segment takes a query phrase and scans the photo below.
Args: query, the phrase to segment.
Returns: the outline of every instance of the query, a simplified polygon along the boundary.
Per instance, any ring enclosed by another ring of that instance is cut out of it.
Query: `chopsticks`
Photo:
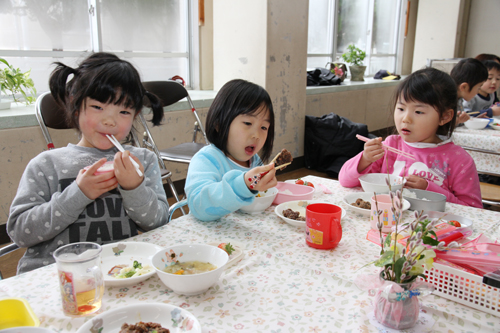
[[[479,111],[474,111],[470,112],[465,112],[469,115],[482,113]]]
[[[395,153],[411,159],[416,160],[414,156],[414,155],[411,154],[397,149],[383,144],[381,145],[385,148],[384,149],[391,151]],[[357,140],[358,139],[365,142],[369,141],[370,139],[365,137],[358,134],[356,136]]]
[[[114,136],[106,134],[106,136],[113,144],[119,151],[123,153],[125,150]],[[138,163],[129,155],[129,158],[134,166],[139,176],[142,177],[143,175],[143,174]]]

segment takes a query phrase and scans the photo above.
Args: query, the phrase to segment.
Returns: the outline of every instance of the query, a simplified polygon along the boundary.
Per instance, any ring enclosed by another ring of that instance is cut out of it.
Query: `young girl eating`
[[[274,114],[271,100],[265,89],[253,83],[238,79],[226,83],[217,94],[208,112],[206,123],[207,137],[211,144],[201,149],[191,160],[188,171],[185,189],[187,195],[190,212],[197,218],[204,221],[215,220],[253,202],[258,191],[264,191],[275,186],[277,182],[273,163],[262,166],[260,155],[264,161],[268,160],[272,152],[274,139]]]
[[[158,162],[155,154],[146,149],[126,146],[123,153],[117,150],[106,135],[114,135],[119,142],[129,136],[135,116],[142,110],[144,95],[150,100],[154,114],[153,123],[158,125],[164,114],[158,97],[144,90],[137,70],[129,63],[109,53],[95,53],[87,58],[75,69],[59,63],[51,75],[49,82],[52,94],[58,103],[65,107],[67,121],[80,132],[80,141],[76,144],[43,152],[31,160],[25,170],[11,207],[7,227],[8,234],[17,245],[28,248],[18,265],[18,274],[55,262],[52,255],[57,248],[68,243],[87,241],[102,244],[114,242],[137,235],[139,229],[149,230],[165,224],[168,214],[168,204],[162,184]],[[96,171],[108,160],[113,162],[113,169],[107,172]],[[129,157],[133,158],[139,165],[141,172],[137,172]]]
[[[482,208],[481,196],[478,176],[473,158],[463,149],[450,141],[456,122],[457,88],[453,80],[449,75],[434,68],[426,68],[415,72],[401,82],[396,92],[394,102],[394,119],[398,135],[389,135],[383,144],[414,155],[415,160],[384,149],[382,145],[382,138],[375,138],[365,143],[363,151],[345,163],[339,174],[339,180],[342,186],[347,187],[360,186],[359,176],[368,173],[388,173],[405,177],[406,181],[405,187],[426,190],[444,194],[449,202]]]

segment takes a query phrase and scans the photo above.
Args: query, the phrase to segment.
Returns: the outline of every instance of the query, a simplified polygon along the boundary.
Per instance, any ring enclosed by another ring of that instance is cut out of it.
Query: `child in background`
[[[479,60],[471,58],[467,58],[459,61],[453,68],[450,74],[457,86],[458,103],[457,104],[457,124],[462,123],[470,119],[470,117],[464,110],[463,105],[464,101],[467,102],[477,95],[480,88],[488,77],[488,70]]]
[[[272,152],[274,139],[274,113],[271,100],[265,89],[248,81],[238,79],[230,81],[224,85],[218,93],[209,109],[206,122],[207,137],[211,144],[201,149],[191,160],[188,171],[185,188],[190,212],[197,218],[204,221],[215,220],[253,202],[258,191],[264,191],[277,185],[274,164],[259,166],[263,163],[257,154],[259,153],[264,161],[268,160]]]
[[[488,76],[486,81],[481,86],[477,95],[472,98],[469,102],[464,103],[464,107],[471,109],[471,111],[480,111],[478,117],[489,118],[500,115],[500,105],[495,104],[499,102],[496,91],[500,84],[500,63],[492,60],[488,60],[483,62],[488,71]]]
[[[156,155],[146,149],[127,146],[125,152],[119,152],[105,135],[114,135],[119,142],[129,136],[135,116],[142,110],[144,96],[148,98],[152,105],[154,125],[158,125],[163,117],[163,109],[158,98],[144,90],[137,70],[129,63],[109,53],[95,53],[87,58],[75,69],[58,62],[49,80],[51,92],[57,102],[65,107],[67,119],[79,132],[81,138],[77,145],[70,144],[66,147],[44,151],[29,162],[21,179],[16,196],[11,206],[7,227],[8,234],[18,246],[28,248],[18,265],[18,274],[55,262],[52,255],[57,248],[66,244],[84,241],[105,244],[138,235],[138,228],[149,230],[165,224],[168,216],[168,204],[162,184]],[[113,161],[114,170],[100,174],[93,174],[108,160]],[[144,175],[140,176],[130,160],[129,155],[137,162]]]
[[[426,190],[444,194],[449,202],[482,208],[481,196],[478,175],[473,159],[464,149],[454,144],[450,139],[455,127],[457,96],[457,88],[452,78],[447,74],[434,68],[426,68],[413,73],[400,83],[394,98],[394,121],[399,135],[390,135],[383,144],[414,155],[415,160],[384,149],[382,145],[382,138],[375,138],[365,143],[364,151],[346,162],[339,173],[339,180],[342,186],[349,187],[360,186],[359,176],[369,173],[388,173],[405,177],[406,181],[405,187]]]

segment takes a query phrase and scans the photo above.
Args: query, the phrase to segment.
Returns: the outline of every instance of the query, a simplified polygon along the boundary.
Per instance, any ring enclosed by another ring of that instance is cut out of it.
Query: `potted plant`
[[[15,68],[4,59],[0,57],[0,62],[4,64],[6,67],[0,70],[0,89],[2,94],[12,96],[12,100],[17,103],[23,102],[27,105],[35,102],[36,98],[36,91],[33,80],[30,77],[31,69],[23,73],[19,68]],[[10,108],[10,102],[1,102],[2,97],[0,93],[0,108]],[[23,97],[15,97],[20,94]]]
[[[350,64],[349,69],[351,73],[351,81],[364,81],[364,73],[366,69],[366,66],[363,66],[363,61],[366,57],[366,53],[360,49],[353,44],[347,45],[347,52],[342,54],[342,59],[349,64]]]

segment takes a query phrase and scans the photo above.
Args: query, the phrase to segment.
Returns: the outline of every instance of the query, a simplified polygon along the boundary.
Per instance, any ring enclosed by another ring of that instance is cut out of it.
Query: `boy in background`
[[[480,87],[477,95],[472,98],[469,102],[464,103],[464,108],[469,108],[473,111],[481,111],[478,117],[489,118],[500,115],[500,105],[495,104],[499,102],[496,91],[500,84],[500,64],[495,61],[488,60],[483,62],[488,71],[488,76],[486,81]]]
[[[470,119],[470,117],[464,110],[463,103],[471,100],[479,93],[479,89],[488,78],[488,71],[481,61],[471,58],[467,58],[459,61],[453,68],[450,74],[457,86],[458,103],[457,104],[457,125]]]

